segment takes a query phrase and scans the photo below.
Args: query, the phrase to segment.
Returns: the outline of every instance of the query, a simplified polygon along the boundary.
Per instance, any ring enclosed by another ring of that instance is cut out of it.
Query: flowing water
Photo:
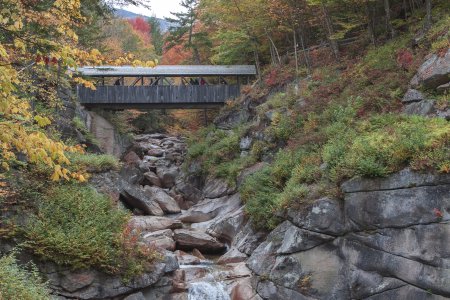
[[[201,281],[199,282],[195,282],[191,283],[188,292],[188,300],[231,300],[228,294],[225,290],[225,288],[223,284],[219,282],[211,282]]]

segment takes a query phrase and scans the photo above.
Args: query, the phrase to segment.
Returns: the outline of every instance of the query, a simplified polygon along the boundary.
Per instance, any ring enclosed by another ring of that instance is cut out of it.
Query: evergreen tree
[[[148,19],[148,22],[150,26],[150,31],[151,41],[155,49],[155,53],[158,55],[162,55],[163,53],[163,49],[164,39],[163,37],[158,19],[153,16]]]

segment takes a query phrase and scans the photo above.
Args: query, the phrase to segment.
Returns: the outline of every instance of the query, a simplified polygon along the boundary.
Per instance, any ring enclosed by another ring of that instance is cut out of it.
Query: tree
[[[49,108],[53,108],[58,105],[58,87],[61,82],[71,80],[71,83],[81,83],[94,88],[92,83],[81,78],[70,79],[60,70],[70,67],[75,68],[79,65],[88,64],[96,65],[104,63],[105,59],[97,49],[86,50],[79,47],[77,34],[75,29],[80,27],[86,19],[82,14],[80,0],[31,1],[27,0],[0,0],[0,70],[0,171],[8,170],[11,165],[18,163],[18,155],[25,157],[27,162],[46,165],[53,170],[52,179],[54,180],[74,178],[81,181],[85,180],[84,175],[76,172],[70,173],[66,166],[70,164],[66,152],[82,152],[81,146],[69,146],[49,136],[45,128],[51,124],[51,116],[34,109],[39,105]],[[138,61],[130,61],[131,57],[119,58],[118,63],[142,63]]]
[[[161,56],[163,53],[164,37],[163,37],[158,19],[157,18],[152,16],[148,19],[148,23],[150,27],[150,31],[151,41],[155,49],[156,54]]]
[[[198,30],[198,15],[197,10],[198,0],[181,0],[181,6],[187,11],[183,12],[173,12],[172,15],[176,18],[166,18],[166,20],[172,24],[169,28],[169,34],[166,38],[166,49],[170,49],[176,45],[183,45],[187,49],[192,52],[192,59],[195,64],[200,64],[201,60],[200,55],[199,48],[211,44],[206,33]]]

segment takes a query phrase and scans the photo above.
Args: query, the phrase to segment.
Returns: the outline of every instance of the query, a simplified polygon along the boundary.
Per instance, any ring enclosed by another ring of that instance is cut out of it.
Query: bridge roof
[[[78,68],[77,71],[82,75],[93,77],[138,77],[142,76],[153,77],[163,76],[172,77],[217,76],[241,76],[256,75],[256,69],[254,65],[159,65],[153,68],[149,67],[115,66],[97,66],[91,67],[87,66]]]

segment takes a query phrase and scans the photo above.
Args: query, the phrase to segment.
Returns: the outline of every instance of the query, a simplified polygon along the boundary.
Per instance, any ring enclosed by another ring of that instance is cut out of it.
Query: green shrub
[[[420,165],[419,161],[426,155],[429,161],[423,166],[436,169],[444,169],[448,159],[444,153],[448,151],[450,144],[450,125],[444,119],[433,119],[416,116],[382,115],[358,123],[356,128],[357,134],[352,133],[348,135],[344,134],[338,135],[328,141],[323,150],[323,159],[328,165],[330,177],[338,182],[345,178],[349,178],[357,175],[362,176],[384,176],[398,170],[408,164]]]
[[[82,169],[86,170],[90,172],[103,172],[111,170],[118,170],[120,165],[118,159],[111,155],[102,154],[82,153],[84,154],[78,153],[68,153],[67,155],[70,161],[72,166],[78,170]]]
[[[155,253],[150,252],[146,253],[147,257],[142,257],[140,250],[129,244],[133,237],[124,235],[129,214],[114,207],[110,199],[89,187],[74,184],[70,185],[61,184],[50,188],[38,205],[37,212],[29,221],[24,230],[24,234],[27,240],[26,246],[36,254],[45,259],[53,261],[58,264],[71,266],[75,268],[98,267],[109,272],[139,273],[144,270],[145,265],[155,258]]]
[[[44,282],[40,278],[37,269],[33,266],[29,266],[29,269],[18,265],[13,255],[8,255],[0,258],[0,299],[5,300],[44,300],[51,299],[49,290]]]
[[[241,198],[242,198],[245,204],[245,210],[251,217],[253,223],[256,227],[263,228],[272,229],[278,225],[281,219],[274,214],[275,211],[278,207],[276,200],[280,190],[273,181],[273,176],[270,168],[267,167],[247,177],[240,189]]]

